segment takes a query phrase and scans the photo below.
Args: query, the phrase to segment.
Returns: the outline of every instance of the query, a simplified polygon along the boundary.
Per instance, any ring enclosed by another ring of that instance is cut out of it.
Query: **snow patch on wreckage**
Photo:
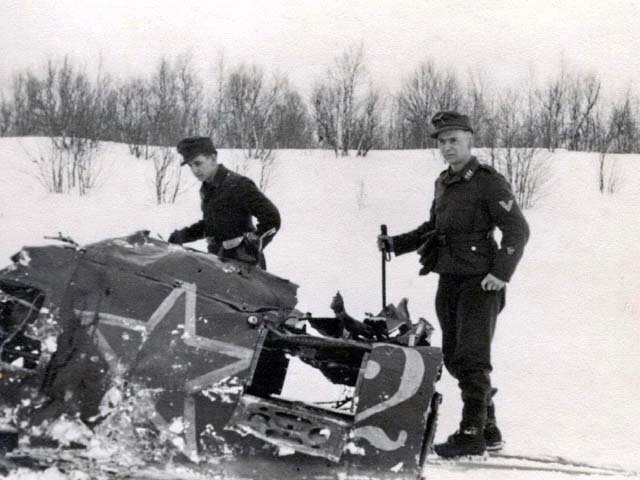
[[[60,421],[81,422],[94,432],[143,449],[148,460],[161,460],[168,448],[180,451],[193,459],[257,448],[267,443],[288,450],[336,461],[362,462],[388,468],[416,470],[422,463],[433,436],[439,395],[433,389],[441,368],[440,350],[429,346],[430,327],[424,320],[412,325],[405,308],[390,307],[371,321],[384,323],[384,335],[364,336],[337,318],[318,319],[295,311],[297,285],[254,267],[166,243],[141,231],[131,236],[106,240],[82,247],[70,243],[24,248],[0,274],[0,427],[7,451],[15,447],[14,431],[22,434],[21,444],[42,445],[43,439],[66,443],[54,433],[61,431]],[[317,400],[300,394],[308,389],[297,373],[315,371],[339,393],[338,398]],[[83,435],[71,442],[91,448],[90,442]],[[304,325],[311,326],[325,335],[308,335]]]

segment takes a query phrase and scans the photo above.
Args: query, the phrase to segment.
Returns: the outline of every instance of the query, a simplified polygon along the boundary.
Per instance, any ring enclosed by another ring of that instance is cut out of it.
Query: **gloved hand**
[[[387,235],[381,235],[383,234],[377,236],[377,243],[378,249],[382,252],[392,253],[393,251],[393,239],[391,236]]]
[[[181,245],[181,244],[185,243],[184,234],[179,230],[174,230],[170,235],[168,239],[168,243],[177,244]]]

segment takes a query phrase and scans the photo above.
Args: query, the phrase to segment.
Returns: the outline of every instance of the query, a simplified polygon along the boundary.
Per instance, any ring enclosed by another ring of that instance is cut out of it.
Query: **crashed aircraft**
[[[441,351],[428,343],[432,328],[424,319],[414,323],[410,321],[405,301],[361,322],[346,314],[342,297],[338,294],[331,305],[336,317],[318,318],[296,311],[296,285],[255,267],[166,243],[141,231],[127,237],[110,239],[81,247],[68,239],[42,247],[26,247],[12,257],[13,264],[0,271],[0,413],[0,437],[5,451],[15,446],[17,435],[33,435],[33,428],[63,415],[78,418],[92,428],[110,415],[104,406],[117,390],[149,391],[151,413],[146,419],[160,432],[181,419],[184,452],[192,457],[232,446],[241,452],[244,445],[259,442],[307,455],[379,469],[399,468],[419,472],[434,436],[440,395],[434,389],[443,365]],[[329,387],[315,391],[307,386],[312,377]]]

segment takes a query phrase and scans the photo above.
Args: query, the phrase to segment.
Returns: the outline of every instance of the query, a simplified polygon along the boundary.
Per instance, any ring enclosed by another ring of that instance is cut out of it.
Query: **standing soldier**
[[[181,140],[177,146],[177,150],[183,157],[182,165],[188,164],[193,174],[202,184],[200,191],[203,219],[183,229],[174,231],[167,240],[171,243],[182,244],[206,238],[208,243],[208,251],[224,258],[233,258],[250,263],[257,264],[264,269],[266,265],[262,250],[281,226],[281,219],[277,208],[257,187],[250,179],[229,170],[223,165],[217,163],[217,151],[209,137],[193,137]],[[258,224],[254,226],[252,217],[256,217]]]
[[[382,235],[378,237],[378,248],[398,255],[418,250],[423,266],[421,275],[433,271],[440,274],[436,298],[436,310],[443,337],[442,345],[445,367],[459,383],[463,404],[460,428],[443,443],[435,446],[436,453],[443,457],[483,454],[487,449],[501,449],[503,442],[496,421],[492,397],[496,390],[491,387],[490,374],[492,370],[490,349],[497,316],[505,304],[505,287],[513,275],[529,236],[529,227],[505,178],[490,166],[481,164],[471,154],[473,131],[467,116],[455,112],[438,112],[431,121],[435,129],[431,137],[437,139],[439,150],[449,166],[435,181],[435,196],[430,211],[430,219],[413,231],[393,237]],[[502,237],[500,249],[492,236],[495,226],[501,230]]]

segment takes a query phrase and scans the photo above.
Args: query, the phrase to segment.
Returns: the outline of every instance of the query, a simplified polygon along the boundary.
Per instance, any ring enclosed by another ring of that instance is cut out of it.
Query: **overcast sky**
[[[0,35],[0,81],[5,87],[16,70],[28,67],[41,67],[49,57],[58,58],[66,54],[79,63],[93,69],[101,57],[107,71],[118,76],[147,74],[162,55],[171,57],[188,51],[203,72],[210,71],[220,50],[232,61],[255,61],[271,71],[284,73],[304,92],[344,48],[360,42],[364,44],[368,68],[379,85],[393,91],[402,78],[426,58],[433,58],[439,65],[453,67],[463,73],[470,69],[481,71],[500,84],[511,83],[534,74],[538,78],[545,78],[557,71],[562,57],[573,68],[599,72],[608,88],[626,89],[640,73],[640,0],[555,0],[536,1],[444,0],[180,0],[2,0],[3,19]]]

